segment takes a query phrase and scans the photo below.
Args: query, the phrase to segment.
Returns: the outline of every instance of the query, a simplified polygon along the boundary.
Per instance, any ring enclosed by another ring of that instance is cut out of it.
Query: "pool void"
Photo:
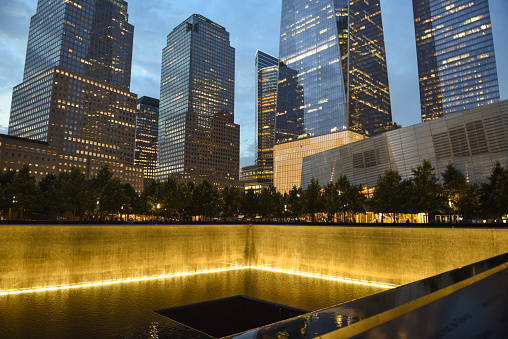
[[[242,295],[230,297],[160,310],[156,310],[157,313],[204,333],[219,338],[253,329],[308,313],[308,311],[250,297]]]

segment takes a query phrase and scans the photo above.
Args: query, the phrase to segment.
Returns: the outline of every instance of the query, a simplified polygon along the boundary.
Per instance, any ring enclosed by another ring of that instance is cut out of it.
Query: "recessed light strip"
[[[321,279],[341,282],[362,285],[392,289],[400,286],[401,285],[371,281],[363,280],[337,276],[325,275],[317,273],[312,273],[297,271],[269,267],[263,266],[252,266],[249,268],[273,272],[282,273],[301,276]]]
[[[233,266],[226,268],[222,268],[202,270],[198,270],[190,272],[171,273],[159,275],[121,279],[117,279],[104,281],[81,283],[66,285],[59,285],[43,287],[37,287],[26,289],[18,289],[14,290],[0,291],[0,296],[9,295],[31,293],[50,291],[59,290],[63,290],[79,288],[109,285],[123,283],[145,281],[178,277],[188,276],[211,273],[217,273],[236,270],[246,269],[250,268],[247,266]]]
[[[0,296],[22,294],[61,290],[99,286],[103,286],[122,283],[145,281],[171,278],[198,275],[203,274],[218,273],[237,270],[250,269],[260,270],[307,277],[347,283],[392,289],[398,287],[399,285],[342,277],[297,271],[275,268],[264,266],[249,266],[235,265],[226,268],[222,268],[199,270],[188,272],[173,273],[151,276],[140,277],[93,282],[80,283],[67,285],[60,285],[9,290],[0,291]]]

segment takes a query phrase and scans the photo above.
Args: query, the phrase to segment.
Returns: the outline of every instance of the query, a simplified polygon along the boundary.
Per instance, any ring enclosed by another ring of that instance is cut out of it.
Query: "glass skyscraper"
[[[278,66],[279,62],[278,58],[272,56],[258,49],[255,60],[256,80],[256,143],[257,155],[256,159],[258,183],[268,185],[273,183],[273,147],[275,138],[274,133],[275,118],[276,112],[278,73]]]
[[[239,125],[234,124],[234,96],[235,50],[230,46],[229,35],[225,28],[202,16],[194,14],[174,29],[167,37],[167,46],[163,49],[162,58],[160,112],[158,140],[158,158],[155,179],[165,181],[171,174],[186,180],[197,182],[207,179],[221,187],[237,185],[239,174]]]
[[[47,142],[60,153],[60,169],[74,165],[80,167],[88,177],[93,176],[103,164],[110,163],[116,175],[125,180],[133,183],[139,192],[142,188],[142,179],[134,168],[135,113],[137,96],[129,91],[132,59],[133,26],[128,23],[127,2],[120,0],[92,0],[56,1],[39,0],[36,13],[31,19],[23,82],[14,88],[13,93],[9,127],[9,135]]]
[[[159,109],[159,100],[149,97],[144,96],[138,99],[136,121],[136,133],[135,156],[134,160],[136,165],[142,166],[144,175],[145,183],[150,180],[153,180],[156,166],[157,156],[157,143],[158,131]]]
[[[379,0],[368,1],[362,0],[282,0],[282,7],[279,57],[280,65],[276,124],[276,139],[279,143],[341,131],[351,131],[367,135],[373,135],[385,131],[391,123],[391,112],[383,33]]]
[[[422,121],[431,120],[466,109],[497,102],[500,98],[488,0],[413,0],[413,5],[419,76],[421,111]]]

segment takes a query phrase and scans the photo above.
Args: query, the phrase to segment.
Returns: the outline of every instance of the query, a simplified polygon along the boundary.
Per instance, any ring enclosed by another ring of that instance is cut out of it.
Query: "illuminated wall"
[[[305,138],[295,141],[274,145],[274,185],[280,193],[289,192],[295,185],[298,189],[302,185],[302,164],[305,157],[331,149],[336,148],[363,139],[365,136],[349,131],[331,133],[310,138]],[[301,188],[306,188],[307,183]]]
[[[130,226],[10,226],[2,227],[0,234],[3,248],[2,260],[0,264],[0,290],[19,288],[51,286],[132,278],[233,266],[245,263],[246,234],[245,227],[201,226],[192,227],[170,226]]]
[[[508,251],[508,231],[504,229],[485,229],[357,227],[241,225],[142,226],[20,226],[2,226],[0,234],[3,250],[0,265],[0,295],[6,292],[45,287],[56,288],[60,285],[80,287],[90,283],[103,284],[136,280],[163,279],[180,274],[203,274],[219,269],[226,270],[251,269],[302,275],[323,279],[333,279],[354,284],[390,287],[411,282],[500,254]]]
[[[346,277],[364,280],[402,285],[494,256],[508,251],[508,229],[459,229],[367,227],[287,226],[261,226],[253,225],[252,230],[252,241],[255,250],[252,252],[251,265],[257,267],[268,266],[287,270]]]
[[[419,77],[422,121],[432,120],[462,110],[496,102],[499,100],[498,80],[488,0],[460,1],[426,0],[413,0],[413,4]]]

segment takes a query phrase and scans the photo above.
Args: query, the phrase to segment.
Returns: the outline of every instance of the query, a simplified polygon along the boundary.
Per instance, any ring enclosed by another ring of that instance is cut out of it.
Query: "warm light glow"
[[[273,272],[295,275],[307,277],[341,282],[362,285],[385,288],[389,289],[393,289],[401,285],[387,283],[371,281],[342,277],[337,276],[325,275],[317,273],[312,273],[297,271],[275,268],[259,266],[256,267],[252,266],[249,268],[255,269]]]
[[[288,274],[340,282],[354,284],[363,285],[391,289],[398,287],[400,285],[386,283],[362,280],[344,277],[333,276],[316,273],[312,273],[275,268],[263,266],[248,266],[237,265],[224,268],[199,270],[188,272],[173,273],[150,276],[138,277],[123,279],[116,279],[104,281],[90,282],[80,283],[68,285],[61,285],[41,287],[36,287],[24,289],[17,289],[0,291],[1,296],[52,291],[59,290],[66,290],[70,289],[109,285],[123,283],[136,282],[163,279],[204,274],[218,273],[237,270],[253,269],[279,273]]]
[[[145,281],[178,277],[212,273],[217,273],[235,270],[247,269],[250,267],[237,265],[226,268],[222,268],[203,270],[199,270],[188,272],[173,273],[150,276],[138,277],[123,279],[117,279],[104,281],[80,283],[68,285],[61,285],[41,287],[37,287],[25,289],[20,289],[4,291],[0,291],[0,296],[27,293],[43,292],[57,290],[63,290],[88,287],[109,285],[123,283]]]

